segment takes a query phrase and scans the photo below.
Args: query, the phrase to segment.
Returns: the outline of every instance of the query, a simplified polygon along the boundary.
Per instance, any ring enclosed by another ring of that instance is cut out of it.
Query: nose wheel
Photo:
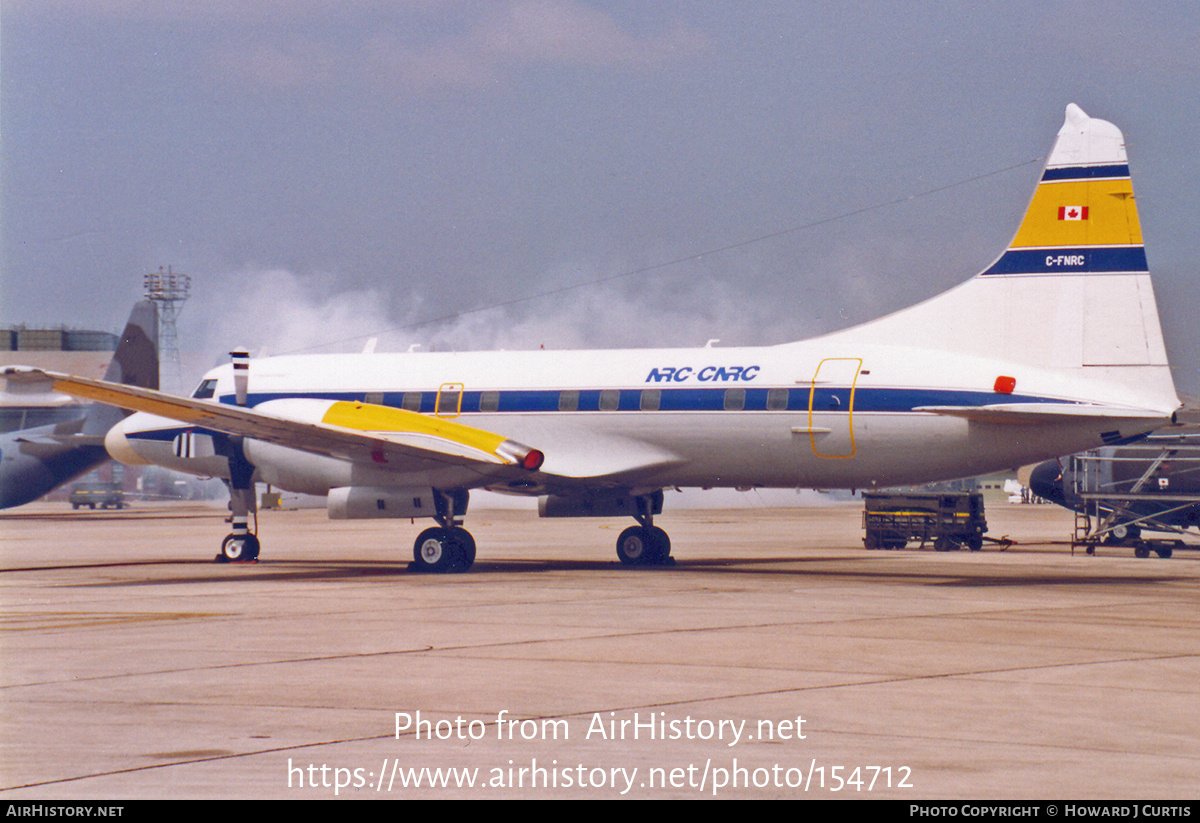
[[[260,544],[256,535],[248,533],[231,533],[223,540],[220,554],[216,557],[217,562],[249,562],[257,559],[260,551]]]

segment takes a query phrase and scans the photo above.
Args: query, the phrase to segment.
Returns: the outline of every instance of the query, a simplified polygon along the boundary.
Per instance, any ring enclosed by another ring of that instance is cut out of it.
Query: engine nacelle
[[[437,511],[433,488],[399,488],[354,486],[330,489],[327,499],[328,517],[334,519],[396,518],[433,517]]]

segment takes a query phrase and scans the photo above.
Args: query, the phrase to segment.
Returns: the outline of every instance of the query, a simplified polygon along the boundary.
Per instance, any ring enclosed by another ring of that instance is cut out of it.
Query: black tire
[[[1105,542],[1111,545],[1128,545],[1136,542],[1140,537],[1141,530],[1136,524],[1116,524],[1108,533],[1105,537]]]
[[[662,565],[666,564],[670,561],[671,549],[671,542],[668,533],[660,527],[651,527],[648,531],[653,542],[651,559],[653,565]]]
[[[653,539],[641,525],[628,527],[620,534],[616,546],[618,556],[622,564],[629,566],[643,566],[649,564],[655,553]]]
[[[220,558],[224,562],[249,562],[257,559],[260,551],[260,543],[256,535],[250,534],[240,535],[231,533],[222,541]]]
[[[471,567],[475,561],[476,557],[476,542],[472,535],[466,530],[462,528],[455,528],[452,533],[453,539],[458,543],[460,554],[460,563],[461,567],[460,571],[465,571]]]
[[[415,540],[413,553],[415,570],[436,573],[444,573],[457,570],[462,566],[464,559],[463,547],[459,540],[455,539],[452,533],[440,527],[425,529]]]

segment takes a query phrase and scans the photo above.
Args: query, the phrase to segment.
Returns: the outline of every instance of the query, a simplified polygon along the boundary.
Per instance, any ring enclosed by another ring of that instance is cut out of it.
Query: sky
[[[1200,333],[1197,328],[1200,191],[1200,13],[1194,2],[1062,1],[869,3],[527,0],[337,0],[0,0],[0,322],[117,330],[141,291],[143,274],[169,266],[192,277],[192,295],[179,317],[180,347],[211,365],[237,344],[268,353],[359,350],[374,335],[379,350],[665,346],[769,344],[813,336],[867,320],[938,293],[984,269],[1011,240],[1070,101],[1123,129],[1168,348],[1179,389],[1200,395]]]

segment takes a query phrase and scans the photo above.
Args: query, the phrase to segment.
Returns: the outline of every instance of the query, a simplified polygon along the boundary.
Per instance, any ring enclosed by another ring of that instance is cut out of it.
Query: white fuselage
[[[372,354],[285,356],[252,361],[247,406],[263,404],[286,416],[288,398],[355,400],[445,417],[519,441],[545,452],[544,473],[560,478],[584,477],[588,488],[759,487],[859,488],[914,483],[979,474],[1089,448],[1151,430],[1164,422],[1171,410],[1159,421],[1069,418],[1012,425],[913,410],[920,407],[979,406],[1005,402],[1121,405],[1106,385],[1010,362],[878,344],[846,348],[844,337],[835,336],[769,347],[642,350]],[[319,494],[340,486],[378,485],[454,487],[485,486],[489,483],[454,469],[410,473],[248,442],[245,451],[262,479],[288,489]],[[223,458],[174,458],[171,441],[185,424],[138,413],[121,427],[117,454],[203,475],[224,473]],[[232,371],[228,365],[209,372],[215,400],[233,403]],[[995,391],[998,377],[1013,378],[1016,387],[1006,394]],[[509,491],[538,493],[546,489],[533,483]]]

